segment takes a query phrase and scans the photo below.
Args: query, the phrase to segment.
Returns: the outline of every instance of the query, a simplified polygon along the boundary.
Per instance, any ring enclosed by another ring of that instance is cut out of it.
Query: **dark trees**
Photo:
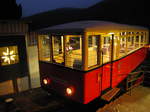
[[[15,19],[19,19],[21,17],[22,13],[22,9],[21,5],[17,5],[16,2],[16,0],[1,0],[0,3],[0,20],[8,20],[12,19],[10,20]]]

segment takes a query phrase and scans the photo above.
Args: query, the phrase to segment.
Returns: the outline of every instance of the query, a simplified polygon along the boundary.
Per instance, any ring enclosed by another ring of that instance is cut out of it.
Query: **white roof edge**
[[[50,31],[50,32],[54,30],[62,30],[73,29],[88,30],[88,31],[96,29],[101,30],[103,29],[108,30],[106,29],[111,30],[122,30],[129,29],[144,30],[148,30],[148,28],[140,26],[134,25],[122,24],[114,22],[104,21],[87,20],[86,20],[82,21],[78,21],[66,23],[62,24],[49,27],[38,30],[38,31],[42,32],[43,31]]]

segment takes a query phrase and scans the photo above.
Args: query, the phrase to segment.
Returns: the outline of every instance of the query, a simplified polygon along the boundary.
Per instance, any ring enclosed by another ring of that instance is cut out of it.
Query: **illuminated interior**
[[[119,51],[119,56],[122,57],[126,55],[127,41],[126,43],[127,39],[126,37],[120,37],[120,51],[119,49],[120,53]]]
[[[66,54],[65,59],[65,65],[68,67],[79,69],[83,68],[82,67],[82,44],[81,35],[66,35],[65,48],[66,53],[64,54]]]
[[[146,41],[147,37],[146,36],[146,32],[133,32],[135,31],[129,32],[124,31],[122,32],[107,33],[93,32],[86,32],[86,35],[54,35],[50,36],[46,35],[40,35],[39,38],[39,53],[40,61],[44,61],[56,64],[75,69],[84,70],[84,66],[85,66],[89,69],[110,62],[112,59],[115,60],[119,59],[131,53],[147,44]],[[83,41],[87,41],[83,43],[82,44]],[[84,59],[84,62],[81,60]]]
[[[39,36],[39,56],[41,61],[51,62],[57,64],[72,68],[79,69],[83,68],[82,67],[82,46],[81,35],[64,35],[66,36],[60,35],[54,35],[50,37],[46,35],[41,35],[43,36]],[[50,44],[51,43],[53,44]]]
[[[38,43],[39,43],[39,47],[40,49],[39,50],[40,54],[39,55],[39,59],[43,61],[48,61],[46,62],[50,61],[50,38],[46,35],[40,35],[40,39]]]
[[[15,64],[19,62],[18,50],[17,46],[10,46],[6,47],[0,47],[0,60],[1,62],[0,61],[1,66]]]
[[[54,63],[63,64],[64,62],[64,51],[63,47],[64,49],[63,44],[63,36],[59,35],[55,36],[52,36],[52,45],[53,57],[53,61]]]
[[[101,48],[102,46],[101,50],[102,48],[102,61],[101,59],[102,63],[104,63],[110,62],[111,57],[110,59],[111,53],[111,36],[109,35],[104,35],[102,39],[102,43]]]
[[[98,64],[98,60],[97,62],[98,56],[98,45],[99,35],[89,35],[88,38],[88,67],[90,67]]]

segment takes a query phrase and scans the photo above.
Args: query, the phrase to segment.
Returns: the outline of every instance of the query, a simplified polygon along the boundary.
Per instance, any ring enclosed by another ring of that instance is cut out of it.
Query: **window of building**
[[[42,35],[40,36],[39,37],[39,57],[40,61],[50,61],[50,39],[48,35]]]
[[[81,35],[66,35],[65,40],[66,38],[65,49],[65,66],[72,68],[78,69],[82,69],[82,44]]]
[[[98,47],[99,35],[92,35],[88,36],[88,67],[90,67],[98,64],[98,59],[97,61],[98,55]]]
[[[16,46],[9,46],[5,47],[0,47],[0,65],[2,66],[14,64],[19,63],[19,62],[18,47]]]

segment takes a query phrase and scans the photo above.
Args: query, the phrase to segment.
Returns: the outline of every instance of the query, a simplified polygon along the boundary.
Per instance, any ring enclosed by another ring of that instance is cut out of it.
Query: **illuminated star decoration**
[[[3,58],[4,60],[4,62],[8,63],[9,65],[11,61],[15,61],[15,56],[17,55],[14,55],[14,51],[10,51],[8,47],[7,48],[6,52],[3,52],[2,60]]]

